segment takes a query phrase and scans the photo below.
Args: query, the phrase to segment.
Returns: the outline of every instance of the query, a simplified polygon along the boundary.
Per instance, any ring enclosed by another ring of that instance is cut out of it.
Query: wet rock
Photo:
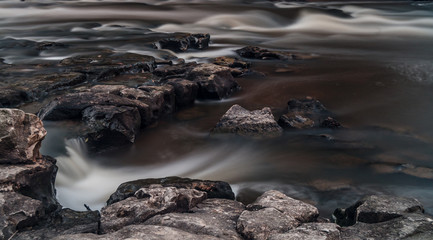
[[[194,67],[198,66],[198,64],[194,62],[190,62],[192,63],[182,63],[174,65],[164,66],[160,66],[156,69],[153,72],[154,75],[161,78],[165,80],[173,78],[186,78],[189,73]]]
[[[40,218],[44,217],[45,213],[43,205],[41,201],[30,198],[14,192],[0,192],[0,239],[8,239],[17,231],[30,226],[36,225]]]
[[[192,81],[190,81],[185,79],[173,78],[175,79],[170,79],[165,83],[172,86],[173,86],[175,93],[175,99],[176,107],[177,109],[188,106],[192,105],[197,97],[198,91],[198,84]]]
[[[376,239],[390,240],[399,239],[411,239],[424,240],[430,239],[433,234],[433,219],[432,217],[420,214],[404,214],[406,215],[383,222],[372,224],[359,222],[352,226],[344,228],[342,228],[341,235],[341,240],[353,240]]]
[[[34,114],[29,114],[17,109],[0,109],[0,164],[11,163],[24,163],[35,162],[37,158],[41,157],[39,150],[42,141],[46,135],[46,131],[43,127],[42,121]]]
[[[160,185],[152,185],[147,188],[142,188],[134,193],[134,197],[130,197],[124,200],[117,202],[105,207],[101,211],[101,228],[102,232],[112,232],[120,229],[125,226],[137,223],[143,223],[148,219],[158,214],[163,214],[173,212],[184,212],[188,211],[206,198],[206,193],[204,192],[193,189],[181,189],[173,187],[163,187]]]
[[[337,224],[331,223],[305,223],[298,227],[285,233],[279,234],[272,234],[269,238],[269,240],[312,240],[310,239],[319,240],[340,240],[340,228]]]
[[[236,50],[236,53],[240,56],[244,58],[254,59],[269,60],[287,60],[291,58],[294,58],[289,54],[275,51],[271,51],[267,49],[263,49],[258,47],[248,46],[241,49]]]
[[[105,106],[97,105],[86,108],[83,112],[83,120],[92,131],[86,135],[87,137],[93,145],[108,146],[119,144],[121,145],[130,143],[134,143],[140,129],[141,123],[141,118],[138,110],[136,107],[116,106]]]
[[[377,223],[387,221],[401,216],[407,213],[423,213],[424,210],[421,204],[418,200],[412,198],[408,198],[386,195],[371,195],[362,199],[353,205],[346,209],[339,209],[335,210],[334,215],[336,217],[336,221],[339,225],[348,226],[355,224],[356,222],[373,223]]]
[[[176,36],[165,38],[160,40],[154,44],[156,48],[161,49],[168,49],[177,52],[184,52],[190,49],[196,49],[201,50],[205,49],[209,46],[210,38],[210,34],[185,34],[177,33]]]
[[[194,234],[190,233],[174,228],[162,226],[146,225],[130,225],[116,232],[102,235],[90,234],[79,234],[59,236],[53,240],[68,240],[73,239],[88,240],[99,239],[107,240],[130,239],[162,240],[182,239],[195,240],[216,240],[220,238],[218,238],[206,235]]]
[[[222,117],[215,127],[212,131],[212,134],[226,133],[230,133],[238,135],[247,137],[260,138],[266,138],[277,137],[282,134],[282,129],[275,120],[270,108],[264,108],[260,110],[249,111],[245,109],[238,105],[233,105]]]
[[[184,231],[196,234],[210,235],[222,239],[242,239],[236,231],[236,221],[244,208],[243,204],[232,200],[222,199],[206,199],[188,212],[186,213],[171,213],[162,215],[158,215],[145,222],[145,224],[166,226],[180,229]]]
[[[341,127],[341,124],[332,118],[331,114],[318,100],[308,97],[304,99],[293,99],[289,100],[288,105],[288,113],[281,116],[278,122],[283,128],[288,129],[303,129],[320,127],[325,128],[329,128],[336,129]]]
[[[134,195],[135,192],[141,188],[145,188],[150,186],[154,184],[159,184],[165,187],[175,187],[181,189],[194,189],[206,192],[208,198],[213,198],[234,199],[234,194],[229,184],[225,182],[219,181],[200,180],[194,179],[174,177],[165,177],[167,178],[148,179],[144,179],[127,182],[120,185],[117,189],[110,197],[107,202],[107,206],[112,204],[123,200]]]
[[[295,228],[302,223],[311,222],[316,220],[319,214],[318,210],[313,206],[287,196],[280,192],[273,190],[266,192],[262,195],[253,203],[247,206],[247,210],[244,211],[238,219],[237,226],[238,231],[245,237],[249,239],[266,239],[276,233],[283,233]]]
[[[236,58],[228,57],[218,57],[214,59],[213,63],[217,65],[225,66],[231,68],[231,72],[234,77],[240,76],[246,72],[246,70],[250,68],[251,64],[248,62],[243,61]]]
[[[0,97],[0,107],[14,107],[26,102],[29,102],[31,98],[30,97],[26,91],[27,90],[20,88],[22,87],[15,87],[11,89],[7,87],[2,87],[0,90],[3,93]]]
[[[231,74],[230,68],[213,64],[202,64],[193,68],[188,74],[187,79],[191,80],[197,83],[199,85],[197,98],[202,99],[215,99],[219,100],[224,98],[228,96],[239,89],[238,83],[236,82]]]
[[[153,86],[148,86],[144,85],[137,88],[149,94],[152,100],[152,103],[146,102],[153,110],[153,115],[159,117],[173,113],[175,109],[175,91],[173,86],[169,85]],[[155,105],[155,107],[151,106]]]

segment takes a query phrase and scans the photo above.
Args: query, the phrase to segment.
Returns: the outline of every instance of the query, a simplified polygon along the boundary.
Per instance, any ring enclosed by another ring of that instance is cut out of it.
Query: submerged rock
[[[322,103],[317,100],[310,97],[303,99],[293,99],[289,100],[288,105],[288,113],[282,115],[278,121],[279,125],[286,129],[296,129],[319,128],[317,127],[336,129],[341,127],[341,124],[332,118],[332,114],[324,107]]]
[[[282,134],[282,129],[275,120],[270,108],[264,108],[260,110],[249,111],[236,104],[234,105],[225,113],[212,131],[212,134],[226,133],[230,133],[238,135],[247,137],[260,138],[268,138],[277,137]]]
[[[110,197],[107,202],[107,205],[110,205],[114,203],[125,199],[134,195],[135,192],[141,188],[145,188],[155,184],[163,185],[161,186],[165,187],[175,187],[181,189],[194,189],[206,192],[208,198],[215,198],[234,199],[234,194],[229,184],[225,182],[219,181],[200,180],[194,179],[174,177],[165,177],[167,178],[149,179],[144,179],[127,182],[120,185],[117,189]]]

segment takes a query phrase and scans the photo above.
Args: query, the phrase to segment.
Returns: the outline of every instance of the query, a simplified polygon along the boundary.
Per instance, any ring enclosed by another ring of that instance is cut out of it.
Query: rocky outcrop
[[[272,240],[312,240],[310,239],[319,240],[341,240],[340,228],[337,224],[333,223],[305,223],[295,229],[289,231],[285,233],[273,234],[267,239]]]
[[[240,136],[256,138],[268,138],[277,137],[282,134],[282,129],[275,120],[270,108],[267,107],[260,110],[249,111],[238,105],[233,105],[222,117],[220,120],[212,130],[212,134],[216,134],[227,133],[235,134]]]
[[[173,86],[175,93],[175,101],[176,109],[180,109],[180,108],[193,105],[194,102],[197,97],[198,91],[198,84],[195,82],[184,79],[178,78],[172,78],[174,79],[170,79],[165,83],[172,86]]]
[[[162,39],[154,43],[155,48],[162,49],[168,49],[177,52],[184,52],[189,49],[193,49],[202,50],[208,48],[210,40],[210,35],[201,33],[197,34],[179,33],[174,36]]]
[[[288,105],[288,113],[282,115],[278,121],[279,125],[286,129],[296,129],[319,128],[327,128],[336,129],[341,128],[341,124],[339,123],[333,118],[331,113],[324,107],[322,103],[317,100],[310,97],[307,97],[303,99],[293,99],[289,100]]]
[[[225,182],[219,181],[199,180],[186,178],[172,177],[165,177],[167,178],[149,179],[143,179],[124,183],[120,185],[117,189],[110,197],[107,202],[107,206],[112,204],[123,200],[134,195],[136,191],[142,188],[147,188],[152,185],[158,184],[164,187],[173,187],[181,189],[193,189],[201,191],[206,192],[208,198],[213,198],[234,199],[234,194],[229,184]]]

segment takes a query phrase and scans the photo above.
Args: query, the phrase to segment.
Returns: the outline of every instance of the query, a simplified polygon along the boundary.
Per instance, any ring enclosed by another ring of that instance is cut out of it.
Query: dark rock
[[[349,226],[355,224],[356,222],[375,223],[387,221],[401,216],[407,213],[423,213],[424,209],[419,201],[415,199],[386,195],[371,195],[362,199],[353,205],[346,209],[339,209],[335,210],[334,215],[338,224],[344,226]]]
[[[272,51],[265,49],[260,48],[258,47],[248,46],[241,49],[236,50],[236,54],[237,52],[241,57],[246,58],[252,59],[271,60],[287,60],[291,58],[290,54],[278,52],[276,51]]]
[[[98,105],[86,108],[83,112],[83,120],[92,131],[86,135],[87,137],[93,145],[105,145],[107,146],[119,144],[121,145],[130,143],[134,143],[140,129],[141,123],[141,118],[139,112],[136,107],[116,106],[105,106]]]
[[[159,49],[168,49],[177,52],[184,52],[188,50],[189,49],[196,49],[201,50],[206,49],[209,45],[210,39],[210,35],[208,34],[181,34],[179,33],[175,36],[171,37],[159,40],[159,41],[155,43],[155,47]]]
[[[20,87],[15,87],[12,89],[6,87],[2,87],[0,90],[3,93],[0,97],[0,107],[14,107],[26,102],[29,102],[31,98],[26,91],[26,90]]]
[[[288,129],[302,129],[319,127],[336,129],[341,127],[341,124],[332,118],[331,114],[318,100],[308,97],[304,99],[293,99],[289,100],[288,105],[288,113],[281,116],[278,122],[283,128]]]
[[[305,223],[298,227],[285,233],[279,234],[273,234],[267,239],[272,240],[313,240],[311,239],[318,240],[340,240],[340,228],[337,224],[331,223]]]
[[[261,110],[249,111],[245,109],[238,105],[233,105],[222,117],[215,127],[212,131],[212,134],[225,133],[230,133],[238,135],[247,137],[260,138],[265,138],[276,137],[281,135],[283,130],[276,122],[270,108],[264,108]]]
[[[240,60],[236,58],[228,57],[218,57],[214,59],[213,63],[217,65],[225,66],[231,68],[231,74],[235,77],[239,76],[245,73],[247,69],[249,69],[251,65],[249,62],[247,62]]]
[[[66,46],[65,44],[56,42],[38,42],[36,45],[36,49],[42,51],[42,50],[46,50],[54,48],[65,48]]]
[[[191,80],[197,83],[199,87],[197,97],[200,99],[215,99],[219,100],[224,98],[228,96],[239,89],[238,83],[236,82],[231,74],[231,70],[230,68],[213,64],[202,64],[193,68],[188,74],[187,79]]]
[[[68,240],[72,239],[89,240],[99,239],[104,240],[135,239],[156,240],[170,240],[177,239],[200,240],[216,240],[220,238],[218,238],[206,235],[193,234],[174,228],[162,226],[146,225],[131,225],[127,226],[116,232],[102,235],[90,234],[78,234],[59,236],[53,240]]]
[[[148,219],[158,214],[163,214],[173,212],[184,212],[188,211],[206,198],[206,192],[199,191],[194,189],[183,189],[172,187],[163,187],[160,185],[152,185],[147,188],[141,188],[134,193],[134,197],[130,197],[124,200],[112,204],[105,207],[101,210],[101,231],[106,233],[118,230],[125,226],[137,223],[143,223]]]
[[[173,78],[175,79],[170,79],[165,83],[174,87],[176,108],[178,109],[184,107],[192,105],[197,97],[198,89],[198,84],[192,81],[187,80],[183,79]]]
[[[17,109],[0,109],[0,139],[1,143],[0,148],[0,164],[11,163],[24,163],[35,162],[37,158],[41,157],[39,150],[42,141],[46,135],[46,131],[43,127],[42,121],[34,114],[29,114]]]
[[[194,62],[190,62],[192,63],[182,63],[170,66],[163,66],[156,68],[153,72],[154,75],[159,77],[163,79],[164,80],[174,78],[186,78],[188,74],[194,67],[198,66],[198,64]]]
[[[188,212],[186,213],[171,213],[162,215],[158,215],[145,222],[145,224],[166,226],[180,229],[184,231],[196,234],[210,235],[222,239],[242,239],[236,231],[236,222],[239,216],[245,207],[240,203],[232,200],[222,199],[206,199]]]
[[[0,192],[0,239],[9,239],[16,231],[21,230],[27,227],[31,226],[36,225],[38,221],[45,216],[45,213],[43,205],[41,201],[30,198],[14,192]]]
[[[173,113],[175,109],[175,92],[174,87],[170,85],[154,86],[148,86],[144,85],[137,88],[143,91],[150,95],[150,99],[152,100],[152,103],[145,101],[151,107],[153,111],[153,115],[159,117]],[[155,107],[151,106],[155,105]]]
[[[248,205],[246,210],[241,214],[238,220],[237,225],[238,232],[248,239],[268,239],[272,234],[279,233],[283,233],[295,228],[302,223],[310,222],[316,220],[319,214],[318,210],[313,206],[287,196],[280,192],[273,190],[266,192],[262,195],[252,204]]]
[[[234,199],[234,194],[229,184],[225,182],[219,181],[199,180],[186,178],[172,177],[166,177],[168,178],[148,179],[142,179],[124,183],[119,186],[116,191],[110,197],[107,202],[107,206],[112,204],[123,200],[134,195],[135,192],[141,188],[145,188],[151,185],[155,184],[159,184],[165,187],[174,187],[179,188],[194,189],[206,192],[208,198],[213,198]]]
[[[391,240],[398,239],[429,240],[433,235],[433,219],[432,217],[420,214],[405,214],[405,215],[388,221],[372,224],[359,222],[352,226],[341,229],[341,240],[353,240],[376,239]]]

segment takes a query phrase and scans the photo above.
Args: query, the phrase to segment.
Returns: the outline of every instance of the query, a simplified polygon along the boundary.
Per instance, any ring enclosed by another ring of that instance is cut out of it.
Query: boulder
[[[175,79],[170,79],[165,83],[172,86],[173,86],[175,93],[175,101],[176,107],[177,109],[188,106],[193,105],[194,102],[197,97],[198,91],[198,84],[195,82],[184,79],[178,78],[173,78]]]
[[[340,240],[340,228],[337,224],[331,223],[305,223],[298,227],[285,233],[273,234],[267,239],[272,240],[313,240],[311,239],[318,240]]]
[[[235,77],[237,77],[243,74],[250,68],[251,64],[248,62],[243,61],[236,58],[228,57],[218,57],[213,60],[213,62],[214,64],[224,66],[231,68],[231,74]]]
[[[236,50],[236,53],[240,56],[244,58],[252,59],[269,60],[286,60],[294,58],[291,54],[287,53],[274,51],[270,51],[270,50],[252,46],[248,46],[241,49]]]
[[[168,49],[177,52],[184,52],[190,49],[196,49],[201,50],[205,49],[209,46],[210,38],[210,34],[201,34],[203,33],[195,34],[182,33],[178,33],[174,36],[162,39],[154,43],[154,46],[159,49]]]
[[[353,205],[345,209],[336,209],[334,213],[335,220],[339,225],[348,226],[355,224],[356,222],[373,223],[377,223],[387,221],[404,215],[408,213],[423,213],[424,211],[423,207],[419,201],[413,198],[409,198],[386,195],[371,195],[362,199]]]
[[[112,204],[123,200],[134,195],[135,192],[141,188],[146,188],[150,186],[155,184],[159,184],[165,187],[175,187],[181,189],[194,189],[206,192],[208,198],[213,198],[234,199],[234,194],[229,184],[225,182],[219,181],[200,180],[194,179],[174,177],[165,177],[167,178],[149,179],[144,179],[127,182],[120,185],[117,189],[110,197],[107,202],[107,206]]]
[[[172,213],[154,216],[144,224],[166,226],[176,228],[190,233],[208,235],[216,237],[220,239],[242,239],[240,235],[236,232],[236,221],[241,213],[245,208],[243,204],[232,200],[224,199],[206,199],[188,212],[184,213]]]
[[[184,212],[188,211],[206,198],[206,193],[192,189],[181,189],[173,187],[163,187],[160,185],[152,185],[147,188],[142,188],[134,193],[134,197],[130,197],[124,200],[112,204],[105,207],[101,210],[101,231],[106,233],[116,231],[125,226],[138,223],[143,223],[148,219],[158,214],[163,214],[173,212]]]
[[[153,115],[159,118],[165,115],[168,115],[173,113],[175,109],[175,90],[173,86],[169,85],[153,86],[143,85],[138,87],[139,90],[143,91],[149,95],[152,103],[144,101],[151,107],[153,111]]]
[[[302,99],[293,99],[289,100],[288,105],[288,113],[281,116],[278,122],[283,128],[288,129],[296,129],[319,128],[317,127],[325,128],[329,128],[334,129],[341,128],[341,124],[334,120],[331,113],[317,100],[309,97]]]
[[[24,163],[30,163],[41,157],[39,150],[42,141],[46,135],[46,131],[43,127],[43,123],[38,117],[33,114],[29,114],[17,109],[0,109],[0,164],[13,163],[11,164]]]
[[[220,120],[212,130],[212,134],[229,133],[238,135],[246,137],[259,138],[268,138],[277,137],[281,135],[283,131],[281,127],[276,122],[270,108],[266,107],[260,110],[249,111],[240,106],[236,104],[231,107],[222,117]]]

